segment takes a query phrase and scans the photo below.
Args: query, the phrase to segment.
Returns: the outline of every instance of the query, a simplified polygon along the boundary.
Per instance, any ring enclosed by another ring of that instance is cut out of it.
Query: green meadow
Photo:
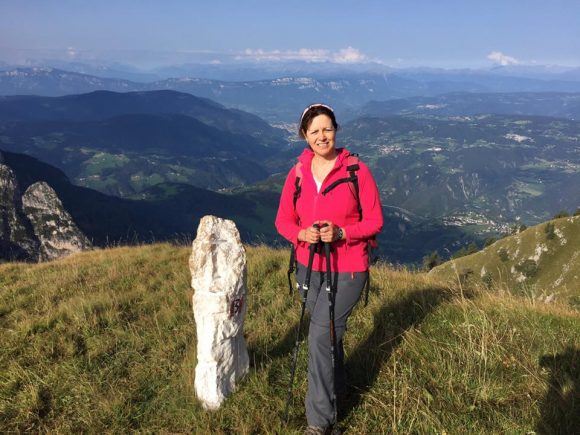
[[[250,355],[250,372],[218,412],[205,411],[196,400],[193,387],[196,361],[196,333],[191,304],[192,292],[188,267],[189,247],[158,244],[97,250],[42,264],[0,264],[0,432],[66,432],[299,433],[305,428],[303,399],[306,391],[306,345],[301,348],[289,423],[282,422],[294,336],[299,317],[299,299],[288,295],[286,272],[288,251],[248,245],[248,291],[245,333]],[[368,307],[360,303],[351,317],[345,342],[348,391],[342,398],[339,412],[342,427],[349,433],[569,433],[580,426],[579,399],[580,314],[567,296],[547,303],[526,293],[506,291],[506,286],[393,269],[381,264],[372,267],[372,289]]]

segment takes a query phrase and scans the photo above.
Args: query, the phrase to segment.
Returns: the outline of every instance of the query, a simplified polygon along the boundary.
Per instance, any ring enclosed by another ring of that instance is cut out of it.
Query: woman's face
[[[334,157],[335,153],[335,140],[336,132],[333,126],[331,118],[326,115],[322,114],[312,119],[312,120],[304,133],[308,144],[315,154],[321,157],[328,158]]]

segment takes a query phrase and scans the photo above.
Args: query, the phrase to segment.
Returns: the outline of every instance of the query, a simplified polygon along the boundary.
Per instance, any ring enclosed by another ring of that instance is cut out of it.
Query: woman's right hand
[[[298,235],[298,240],[301,241],[306,242],[310,244],[318,243],[320,240],[320,230],[314,226],[310,226],[310,227],[301,230]]]

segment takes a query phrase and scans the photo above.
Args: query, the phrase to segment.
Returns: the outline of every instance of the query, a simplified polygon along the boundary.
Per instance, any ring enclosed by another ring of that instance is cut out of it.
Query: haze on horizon
[[[556,0],[549,3],[537,0],[472,2],[449,0],[435,2],[426,0],[397,0],[356,2],[352,0],[322,1],[311,4],[249,0],[242,2],[223,0],[202,3],[179,0],[169,2],[136,0],[89,2],[79,0],[14,2],[0,0],[0,62],[20,64],[33,60],[52,59],[85,62],[118,62],[144,69],[190,62],[221,64],[244,62],[260,63],[292,61],[355,64],[373,62],[394,67],[426,66],[451,68],[502,65],[551,65],[580,66],[580,2],[572,0]]]

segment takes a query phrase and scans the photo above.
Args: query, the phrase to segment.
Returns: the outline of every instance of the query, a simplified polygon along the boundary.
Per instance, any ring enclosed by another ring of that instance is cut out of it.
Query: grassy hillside
[[[454,280],[460,278],[489,285],[496,284],[537,299],[562,299],[580,307],[580,216],[555,219],[532,227],[520,233],[500,240],[481,251],[471,255],[447,262],[433,269],[430,274]]]
[[[285,399],[293,337],[299,314],[297,299],[287,296],[285,271],[288,252],[249,246],[248,309],[245,331],[251,359],[250,373],[219,412],[205,412],[194,398],[195,326],[191,306],[190,276],[187,265],[190,248],[160,244],[86,252],[60,261],[34,265],[13,263],[0,265],[0,431],[101,432],[156,431],[210,433],[297,433],[304,428],[305,346],[301,352],[297,375],[296,396],[289,425],[280,422]],[[525,297],[473,287],[448,285],[431,276],[377,266],[372,270],[373,290],[368,308],[358,306],[351,319],[345,344],[350,388],[341,412],[343,426],[351,433],[470,433],[493,432],[524,433],[535,430],[569,430],[578,427],[579,377],[580,315],[571,306],[558,303],[540,304]]]

